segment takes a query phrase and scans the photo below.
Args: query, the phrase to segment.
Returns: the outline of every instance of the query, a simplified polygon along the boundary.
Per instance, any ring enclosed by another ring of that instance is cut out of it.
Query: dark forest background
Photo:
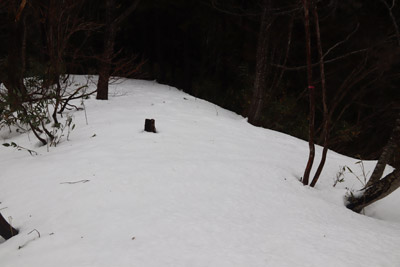
[[[179,88],[197,97],[202,98],[247,117],[255,125],[277,130],[306,140],[308,136],[309,101],[307,77],[304,17],[301,1],[287,0],[142,0],[126,18],[118,23],[115,40],[112,74],[116,75],[153,80]],[[400,64],[400,46],[396,19],[400,14],[399,7],[388,0],[361,0],[343,1],[313,1],[318,10],[322,50],[324,54],[327,105],[331,115],[329,147],[339,152],[364,159],[377,158],[389,137],[400,106],[398,89]],[[130,7],[133,1],[88,0],[74,1],[63,1],[58,1],[66,12],[73,12],[73,18],[86,22],[86,27],[71,34],[64,44],[58,71],[74,74],[98,74],[104,43],[107,11],[117,17]],[[24,22],[25,36],[24,77],[41,75],[49,65],[48,17],[44,16],[51,0],[27,0]],[[13,47],[9,0],[4,0],[0,7],[0,82],[6,81],[12,61],[8,60]],[[321,91],[321,83],[316,33],[311,30],[313,73],[313,81],[316,91],[316,142],[322,144],[323,105]],[[21,1],[14,1],[17,9]]]

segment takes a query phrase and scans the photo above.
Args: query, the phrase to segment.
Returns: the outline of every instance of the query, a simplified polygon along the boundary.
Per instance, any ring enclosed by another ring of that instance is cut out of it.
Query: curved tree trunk
[[[366,183],[366,188],[369,187],[374,184],[380,180],[383,174],[384,170],[386,166],[390,161],[395,151],[399,146],[400,138],[400,113],[399,113],[395,123],[395,127],[394,128],[387,144],[384,148],[380,156],[373,172],[367,184]]]
[[[399,147],[400,139],[400,112],[389,140],[387,144],[384,148],[374,170],[374,171],[364,189],[361,190],[361,194],[356,196],[351,196],[347,198],[348,203],[346,207],[356,212],[360,212],[363,208],[385,197],[400,187],[400,170],[395,170],[381,179],[385,168],[387,164],[389,164],[395,150]]]
[[[393,192],[400,187],[400,170],[395,170],[383,178],[362,191],[362,195],[358,196],[351,196],[347,198],[348,203],[346,207],[356,212],[361,212],[363,208],[387,196]]]
[[[302,0],[303,4],[304,12],[304,16],[305,20],[304,20],[306,43],[307,67],[307,75],[309,95],[310,106],[309,117],[309,155],[308,161],[305,169],[302,182],[303,182],[303,185],[308,185],[309,178],[314,160],[315,154],[314,134],[315,106],[315,90],[314,86],[312,82],[312,73],[311,50],[311,42],[310,23],[309,4],[308,0]]]
[[[330,123],[330,118],[328,110],[326,95],[326,87],[325,70],[325,66],[323,56],[322,44],[321,39],[319,23],[319,18],[316,3],[314,3],[312,9],[314,16],[315,27],[317,40],[317,45],[319,57],[320,74],[321,82],[322,97],[323,111],[323,132],[322,136],[323,140],[323,150],[319,166],[318,167],[310,186],[313,187],[315,186],[321,174],[325,164],[328,150],[329,131]]]
[[[12,227],[4,218],[0,212],[0,236],[7,240],[14,236],[18,234],[18,230]]]
[[[346,207],[356,212],[361,212],[363,208],[387,196],[400,187],[400,170],[395,169],[393,172],[381,179],[386,166],[392,159],[395,152],[400,146],[400,113],[398,113],[396,118],[395,125],[388,142],[384,148],[380,156],[373,172],[369,180],[364,188],[360,196],[351,196],[347,198],[348,203]],[[388,10],[395,30],[398,44],[400,47],[400,35],[397,23],[393,15],[392,10],[395,4],[393,0],[393,5],[390,7],[385,0],[381,0]]]

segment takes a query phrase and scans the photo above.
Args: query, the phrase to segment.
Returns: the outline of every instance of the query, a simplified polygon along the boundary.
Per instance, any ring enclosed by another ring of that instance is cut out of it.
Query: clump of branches
[[[75,84],[73,80],[67,76],[62,75],[58,83],[47,88],[43,87],[44,81],[39,77],[33,77],[25,79],[24,84],[27,90],[24,100],[16,107],[10,105],[8,91],[3,88],[0,92],[0,129],[15,127],[16,131],[21,132],[26,132],[31,131],[40,142],[44,145],[56,146],[60,141],[65,129],[69,129],[68,134],[73,129],[72,118],[67,115],[65,122],[61,123],[58,118],[65,112],[72,109],[77,110],[82,109],[70,102],[73,100],[86,98],[96,91],[87,92],[88,83],[82,84]]]
[[[3,143],[2,145],[6,147],[12,147],[19,151],[23,150],[28,152],[31,156],[35,156],[39,154],[36,151],[29,149],[26,148],[18,145],[14,142],[10,142],[12,143]]]
[[[131,56],[127,56],[123,55],[123,51],[121,50],[113,54],[111,59],[107,62],[111,67],[109,82],[109,84],[118,83],[122,77],[129,78],[134,78],[141,74],[142,68],[146,61],[146,60],[141,59],[136,55]],[[99,62],[103,62],[105,60],[101,57],[97,57]]]
[[[72,117],[67,117],[64,123],[59,121],[64,112],[70,109],[80,109],[71,102],[76,99],[84,99],[95,92],[87,92],[88,82],[81,84],[77,84],[67,75],[68,67],[67,59],[75,61],[79,55],[81,49],[85,44],[89,35],[101,26],[85,18],[85,1],[68,0],[64,1],[20,1],[5,0],[0,7],[0,11],[7,14],[4,22],[7,26],[8,44],[7,59],[1,67],[5,70],[0,77],[4,85],[0,90],[0,129],[6,127],[15,127],[18,132],[32,132],[37,139],[44,145],[55,146],[60,141],[64,131],[68,129],[68,134],[73,127]],[[41,59],[36,62],[42,66],[32,73],[32,69],[28,69],[27,44],[36,44],[29,34],[30,30],[40,32],[42,41],[37,51]],[[84,39],[76,38],[77,34],[86,35]]]

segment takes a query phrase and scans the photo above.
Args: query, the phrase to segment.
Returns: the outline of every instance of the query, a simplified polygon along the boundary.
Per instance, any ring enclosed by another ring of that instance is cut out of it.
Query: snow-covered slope
[[[355,172],[361,172],[354,159],[330,152],[326,167],[316,188],[303,187],[298,180],[304,169],[308,153],[307,143],[287,135],[252,126],[242,117],[171,87],[147,81],[127,80],[120,84],[111,86],[110,101],[98,101],[91,99],[85,102],[88,124],[83,111],[73,112],[75,127],[68,141],[64,139],[56,148],[38,147],[34,137],[11,135],[3,129],[1,136],[3,142],[14,142],[21,146],[35,150],[40,155],[33,157],[26,152],[4,147],[0,148],[0,209],[5,218],[12,216],[12,224],[21,231],[18,236],[0,244],[0,267],[62,267],[183,266],[248,267],[259,266],[352,266],[400,266],[400,194],[396,193],[366,211],[375,218],[352,213],[343,206],[343,198],[348,188],[361,188],[360,182],[348,173],[344,182],[333,188],[333,181],[340,167],[347,165]],[[155,118],[158,134],[143,132],[144,118]],[[373,168],[374,162],[364,162],[367,172]]]

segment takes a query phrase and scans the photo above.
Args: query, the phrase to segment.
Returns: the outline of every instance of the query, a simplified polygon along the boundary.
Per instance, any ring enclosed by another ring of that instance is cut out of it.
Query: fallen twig
[[[41,237],[40,233],[37,229],[33,229],[32,231],[28,233],[28,235],[32,233],[32,232],[36,232],[37,233],[39,238]]]
[[[89,180],[78,180],[80,181],[70,182],[63,182],[59,184],[70,184],[85,183],[91,181]]]

